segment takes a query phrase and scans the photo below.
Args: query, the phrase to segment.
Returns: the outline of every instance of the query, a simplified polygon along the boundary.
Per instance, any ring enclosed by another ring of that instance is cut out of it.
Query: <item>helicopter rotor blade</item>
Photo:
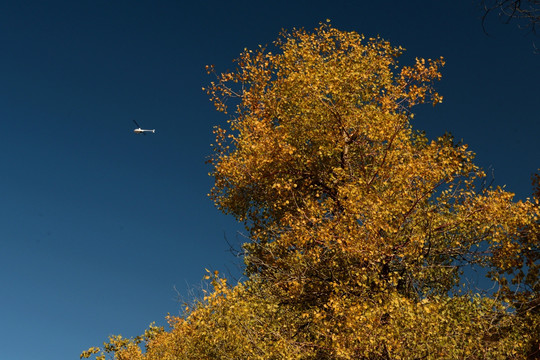
[[[133,121],[138,128],[141,128],[141,126],[136,122],[137,121],[133,119]]]

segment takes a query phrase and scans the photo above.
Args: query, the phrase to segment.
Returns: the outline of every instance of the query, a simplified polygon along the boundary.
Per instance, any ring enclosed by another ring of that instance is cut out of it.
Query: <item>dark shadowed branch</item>
[[[486,19],[491,15],[495,13],[504,23],[517,22],[519,27],[526,29],[536,34],[536,29],[540,22],[540,0],[482,0],[482,5],[484,10],[484,14],[482,20],[482,24],[486,33],[485,23]]]

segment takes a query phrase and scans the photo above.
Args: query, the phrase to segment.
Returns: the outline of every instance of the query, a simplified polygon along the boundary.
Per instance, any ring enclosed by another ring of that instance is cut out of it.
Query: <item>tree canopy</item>
[[[412,128],[413,107],[425,103],[436,105],[443,100],[434,87],[445,61],[417,59],[411,66],[401,66],[397,60],[404,50],[376,37],[367,39],[355,32],[339,31],[327,23],[311,32],[302,29],[282,34],[271,49],[245,50],[237,60],[235,70],[219,74],[207,68],[218,77],[206,90],[218,110],[229,115],[227,125],[215,127],[216,140],[210,162],[215,183],[210,195],[217,207],[245,224],[247,241],[243,247],[246,281],[231,285],[216,272],[206,275],[212,286],[203,298],[187,306],[183,316],[169,318],[170,330],[151,326],[143,336],[132,339],[112,336],[102,349],[90,348],[81,357],[97,354],[99,360],[110,354],[116,359],[502,359],[524,359],[538,357],[540,332],[538,292],[540,189],[530,201],[514,201],[512,192],[484,185],[485,173],[473,163],[474,153],[447,134],[432,140]],[[467,286],[466,273],[476,267],[488,274],[484,283]]]

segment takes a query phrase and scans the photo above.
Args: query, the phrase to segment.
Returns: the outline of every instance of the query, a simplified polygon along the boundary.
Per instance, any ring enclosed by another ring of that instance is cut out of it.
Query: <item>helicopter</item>
[[[146,129],[142,129],[140,125],[134,120],[133,121],[137,127],[134,131],[137,134],[141,134],[145,135],[146,131],[147,132],[155,133],[155,129],[150,130]]]

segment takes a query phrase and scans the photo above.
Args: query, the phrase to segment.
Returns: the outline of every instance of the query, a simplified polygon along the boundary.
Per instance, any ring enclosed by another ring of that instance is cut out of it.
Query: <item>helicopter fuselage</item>
[[[155,129],[149,130],[150,129],[145,129],[138,128],[134,129],[134,132],[138,134],[142,134],[146,132],[148,132],[155,133]]]

